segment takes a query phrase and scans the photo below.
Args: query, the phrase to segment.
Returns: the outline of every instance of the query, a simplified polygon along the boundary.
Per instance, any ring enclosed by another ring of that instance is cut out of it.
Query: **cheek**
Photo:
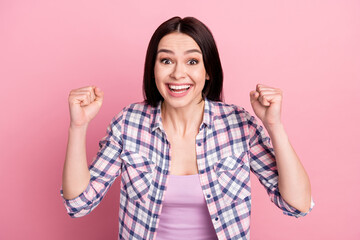
[[[163,79],[166,74],[165,68],[164,70],[161,66],[160,66],[157,64],[155,64],[154,69],[154,76],[157,81]]]
[[[154,69],[154,74],[156,80],[159,72],[159,69],[158,64],[155,64]]]
[[[194,74],[196,74],[198,78],[205,79],[206,77],[206,70],[203,64],[199,65],[198,65],[194,72]]]
[[[154,73],[155,83],[157,88],[161,95],[164,95],[162,94],[163,90],[163,85],[161,84],[163,79],[163,72],[160,70],[158,65],[156,64],[155,63],[154,69]]]
[[[197,70],[198,71],[193,72],[193,75],[196,80],[197,78],[197,81],[202,83],[203,81],[205,85],[206,73],[207,72],[203,69],[201,68]]]

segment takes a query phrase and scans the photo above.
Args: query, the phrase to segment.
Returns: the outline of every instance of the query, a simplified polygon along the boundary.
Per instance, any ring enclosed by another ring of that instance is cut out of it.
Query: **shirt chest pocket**
[[[250,170],[247,155],[245,151],[239,156],[232,155],[222,159],[217,163],[215,164],[214,169],[216,173],[218,182],[220,186],[224,200],[229,203],[232,203],[241,200],[251,195],[250,182]]]
[[[120,156],[124,163],[123,168],[121,179],[122,188],[126,193],[131,200],[145,202],[152,182],[153,171],[155,164],[150,160],[136,152],[126,151],[128,150],[123,150]]]

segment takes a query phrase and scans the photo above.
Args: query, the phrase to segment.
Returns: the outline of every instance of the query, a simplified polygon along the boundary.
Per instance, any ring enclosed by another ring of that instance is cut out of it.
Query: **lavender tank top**
[[[209,214],[200,183],[199,174],[193,175],[169,175],[168,183],[164,201],[162,207],[162,211],[159,220],[159,226],[156,235],[156,240],[182,240],[186,239],[199,240],[218,240]]]

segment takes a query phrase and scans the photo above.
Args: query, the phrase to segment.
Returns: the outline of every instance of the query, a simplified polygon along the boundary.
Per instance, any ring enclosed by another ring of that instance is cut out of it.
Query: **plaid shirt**
[[[89,213],[99,204],[114,181],[119,175],[121,180],[119,219],[119,239],[155,239],[167,186],[170,166],[170,145],[166,137],[161,118],[161,104],[154,108],[144,103],[137,103],[125,107],[118,115],[114,117],[107,129],[107,134],[99,143],[100,149],[90,167],[91,180],[85,191],[75,198],[70,200],[63,199],[68,213],[72,217],[80,217]],[[254,173],[265,188],[272,202],[288,215],[297,217],[306,215],[286,203],[280,195],[278,187],[278,174],[273,150],[270,143],[270,139],[266,136],[263,129],[257,122],[255,118],[242,108],[234,105],[230,105],[205,99],[205,106],[203,120],[195,140],[198,171],[203,193],[214,228],[219,239],[250,239],[250,221],[251,201],[250,170]]]

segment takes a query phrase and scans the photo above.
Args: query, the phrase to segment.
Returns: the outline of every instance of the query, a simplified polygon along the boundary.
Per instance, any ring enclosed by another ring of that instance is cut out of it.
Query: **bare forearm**
[[[278,125],[274,126],[265,126],[270,136],[273,146],[275,153],[276,161],[278,170],[279,178],[278,184],[281,195],[287,203],[299,210],[303,212],[307,212],[309,210],[311,202],[311,188],[309,179],[307,174],[296,153],[290,143],[287,135],[283,126],[284,125]]]
[[[68,142],[65,161],[63,170],[62,183],[63,191],[63,195],[65,199],[72,199],[80,195],[86,188],[90,180],[90,174],[88,168],[86,156],[86,133],[87,127],[82,127],[74,128],[70,127],[69,129]]]

